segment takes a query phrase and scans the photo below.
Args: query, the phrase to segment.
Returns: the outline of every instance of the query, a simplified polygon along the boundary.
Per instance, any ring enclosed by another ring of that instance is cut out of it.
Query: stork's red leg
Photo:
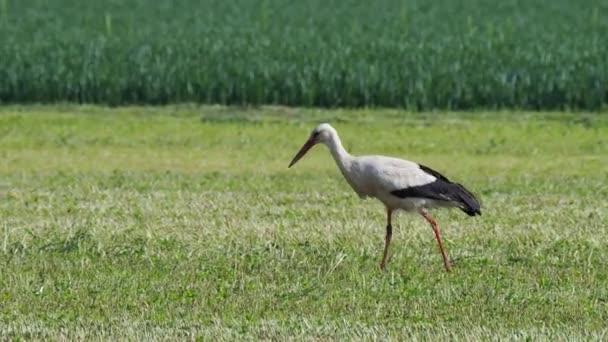
[[[387,208],[387,224],[386,229],[385,244],[383,256],[380,266],[380,270],[384,270],[386,265],[386,261],[388,254],[389,249],[392,235],[392,229],[391,220],[392,212],[391,210]]]
[[[448,258],[447,254],[442,244],[440,233],[438,225],[427,213],[422,210],[419,210],[420,214],[430,223],[434,231],[435,235],[437,241],[442,255],[445,268],[447,272],[449,272],[451,268],[450,262]]]

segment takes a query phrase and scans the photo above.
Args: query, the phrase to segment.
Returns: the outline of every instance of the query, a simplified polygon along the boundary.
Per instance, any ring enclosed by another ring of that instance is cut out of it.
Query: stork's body
[[[373,197],[384,203],[387,210],[387,222],[384,254],[380,265],[381,269],[385,268],[389,248],[392,235],[392,213],[396,210],[401,210],[420,213],[432,226],[443,257],[445,269],[449,271],[450,267],[449,260],[442,245],[438,227],[435,221],[426,213],[426,209],[442,207],[457,207],[471,216],[481,215],[478,199],[461,185],[450,181],[439,173],[425,166],[410,161],[384,156],[364,156],[356,157],[349,154],[343,147],[335,129],[328,124],[321,124],[314,129],[310,137],[289,165],[290,167],[298,161],[311,147],[318,143],[323,143],[328,147],[340,170],[349,184],[361,198]]]

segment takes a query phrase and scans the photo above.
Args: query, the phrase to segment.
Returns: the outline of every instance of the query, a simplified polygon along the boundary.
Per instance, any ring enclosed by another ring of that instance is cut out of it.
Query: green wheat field
[[[0,0],[0,102],[13,104],[63,102],[108,104],[112,105],[197,103],[235,105],[284,105],[302,107],[381,107],[417,110],[525,109],[534,110],[602,110],[608,102],[608,0],[459,0],[377,0],[373,1],[345,0],[192,0],[170,1],[136,0],[107,0],[83,4],[82,0]]]
[[[0,108],[0,340],[223,340],[246,339],[283,340],[478,340],[482,339],[531,340],[604,340],[608,331],[608,117],[583,113],[465,112],[412,113],[394,110],[326,110],[273,107],[256,108],[212,106],[114,107],[58,105],[54,106],[5,106]],[[343,179],[325,147],[317,146],[291,170],[286,166],[316,124],[329,121],[338,130],[347,149],[355,155],[386,154],[421,162],[466,185],[481,198],[483,216],[471,218],[457,210],[432,212],[441,226],[445,245],[454,263],[454,272],[445,273],[430,227],[419,216],[404,214],[396,217],[391,261],[386,272],[378,271],[384,236],[384,210],[380,202],[360,200]]]

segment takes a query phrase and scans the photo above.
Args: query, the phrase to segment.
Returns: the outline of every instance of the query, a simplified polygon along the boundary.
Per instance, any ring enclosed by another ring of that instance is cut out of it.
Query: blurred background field
[[[157,104],[191,102],[211,104],[275,104],[295,106],[352,107],[402,107],[412,110],[494,108],[536,109],[601,109],[608,101],[608,2],[601,0],[568,1],[468,0],[458,2],[437,0],[322,1],[254,0],[153,1],[139,0],[86,2],[75,0],[0,0],[0,99],[1,103],[68,102],[112,104]]]

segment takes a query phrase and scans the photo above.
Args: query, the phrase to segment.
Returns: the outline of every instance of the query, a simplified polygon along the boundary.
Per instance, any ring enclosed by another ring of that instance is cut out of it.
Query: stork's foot
[[[386,262],[384,262],[380,263],[379,266],[380,271],[385,271],[387,267],[386,266],[386,265],[390,259],[390,256]]]

